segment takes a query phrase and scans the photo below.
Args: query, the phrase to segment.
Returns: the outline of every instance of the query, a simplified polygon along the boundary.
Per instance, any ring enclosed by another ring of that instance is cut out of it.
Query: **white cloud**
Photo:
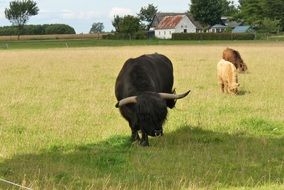
[[[84,20],[95,19],[100,17],[100,14],[96,11],[78,11],[66,10],[62,10],[60,14],[60,16],[64,19],[75,19]]]
[[[5,19],[5,15],[4,12],[0,12],[0,19]]]
[[[121,16],[129,15],[133,15],[133,13],[131,9],[125,8],[113,7],[110,12],[109,14],[109,18],[114,19],[112,18],[116,15]]]
[[[67,20],[84,20],[99,19],[103,17],[103,16],[100,12],[96,11],[77,11],[64,9],[64,10],[55,11],[47,10],[40,10],[40,14],[35,17],[37,17],[43,19],[49,19],[47,18],[53,19],[58,18],[56,19]]]

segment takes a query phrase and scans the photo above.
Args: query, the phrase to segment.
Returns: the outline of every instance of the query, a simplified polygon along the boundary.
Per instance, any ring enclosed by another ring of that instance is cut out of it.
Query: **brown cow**
[[[226,48],[223,52],[223,59],[232,63],[233,63],[236,68],[239,72],[244,72],[248,69],[246,64],[245,64],[238,51],[234,50],[235,49]]]
[[[224,92],[231,94],[237,94],[239,85],[238,81],[238,77],[236,68],[232,63],[227,61],[223,59],[222,59],[218,62],[217,67],[217,71],[218,83],[219,83],[221,87],[221,91]]]

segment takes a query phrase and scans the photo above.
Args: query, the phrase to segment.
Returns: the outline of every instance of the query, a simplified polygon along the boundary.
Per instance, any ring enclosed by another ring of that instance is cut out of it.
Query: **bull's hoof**
[[[140,144],[140,145],[145,147],[148,146],[149,146],[149,142],[145,141],[141,141]]]
[[[132,135],[130,140],[132,141],[130,142],[140,141],[140,138],[138,134],[136,135]]]

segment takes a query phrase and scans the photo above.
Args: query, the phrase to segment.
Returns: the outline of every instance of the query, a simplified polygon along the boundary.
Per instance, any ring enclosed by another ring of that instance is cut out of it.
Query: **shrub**
[[[137,39],[147,39],[147,32],[143,31],[139,31],[135,33],[131,36],[129,34],[125,33],[117,33],[105,35],[102,36],[103,39],[118,40],[122,40]]]
[[[44,25],[45,34],[75,34],[75,32],[74,28],[71,27],[67,25],[63,24],[51,24],[49,25]]]
[[[16,35],[19,33],[17,32],[18,30],[16,26],[2,26],[4,27],[0,27],[0,34],[1,36],[12,35]]]
[[[253,40],[255,37],[256,36],[252,33],[176,33],[172,34],[172,39],[175,40]]]

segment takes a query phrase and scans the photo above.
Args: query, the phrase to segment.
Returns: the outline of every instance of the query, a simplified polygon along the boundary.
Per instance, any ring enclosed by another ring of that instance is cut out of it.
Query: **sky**
[[[40,10],[38,15],[32,16],[28,22],[28,24],[67,24],[71,26],[75,29],[76,33],[88,33],[93,23],[98,22],[102,22],[105,28],[104,31],[109,31],[113,30],[112,21],[115,14],[120,16],[127,15],[137,15],[142,7],[152,4],[157,7],[159,12],[184,12],[188,11],[189,7],[190,0],[154,0],[150,1],[144,0],[107,0],[103,1],[97,0],[82,0],[78,1],[72,0],[34,0],[37,4]],[[0,26],[6,26],[11,24],[5,17],[4,10],[9,7],[9,2],[13,0],[0,0]],[[236,2],[239,0],[233,0]]]

